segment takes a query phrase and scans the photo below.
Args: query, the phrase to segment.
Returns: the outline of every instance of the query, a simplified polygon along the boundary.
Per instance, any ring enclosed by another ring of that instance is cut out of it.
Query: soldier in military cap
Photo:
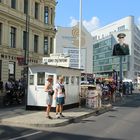
[[[129,55],[129,48],[128,44],[124,43],[124,39],[126,35],[124,33],[120,33],[117,35],[119,43],[115,44],[113,48],[113,56],[125,55]]]

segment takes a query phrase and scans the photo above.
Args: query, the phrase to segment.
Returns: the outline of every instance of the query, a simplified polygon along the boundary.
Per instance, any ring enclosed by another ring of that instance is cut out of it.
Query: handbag
[[[52,96],[54,94],[54,90],[50,91],[48,91],[48,94]]]

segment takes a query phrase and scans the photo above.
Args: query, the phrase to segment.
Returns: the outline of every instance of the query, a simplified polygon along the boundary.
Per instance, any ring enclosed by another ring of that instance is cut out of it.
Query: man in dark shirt
[[[128,44],[124,43],[124,37],[127,36],[123,33],[120,33],[117,35],[119,43],[115,44],[113,48],[113,56],[125,55],[129,55],[129,48]]]

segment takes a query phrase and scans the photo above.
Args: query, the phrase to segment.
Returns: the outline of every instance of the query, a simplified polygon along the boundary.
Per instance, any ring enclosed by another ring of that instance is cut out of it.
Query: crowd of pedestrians
[[[123,95],[127,95],[132,94],[133,89],[134,90],[132,82],[126,82],[128,81],[124,82],[122,81],[116,82],[113,80],[105,80],[103,81],[97,81],[96,85],[97,84],[99,84],[101,88],[102,92],[102,100],[110,100],[108,101],[113,102],[115,101],[115,97],[118,93],[119,95],[122,99]]]
[[[2,103],[3,101],[3,105],[7,106],[14,103],[14,99],[18,104],[21,104],[22,103],[24,99],[23,100],[24,96],[25,92],[24,93],[25,89],[25,83],[24,79],[15,80],[13,79],[8,79],[8,81],[4,83],[2,82],[4,81],[0,81],[0,90],[1,96],[3,96],[2,100],[3,99]]]
[[[9,78],[7,82],[3,83],[3,81],[0,81],[0,93],[2,93],[2,92],[15,89],[16,90],[20,89],[24,89],[25,87],[25,80],[22,78],[18,80],[11,79]]]

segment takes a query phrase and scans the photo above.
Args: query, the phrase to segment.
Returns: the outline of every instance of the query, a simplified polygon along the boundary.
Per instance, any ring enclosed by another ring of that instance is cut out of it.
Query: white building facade
[[[63,53],[70,57],[70,67],[74,68],[78,68],[79,66],[79,28],[77,24],[76,26],[72,27],[57,27],[57,31],[54,43],[54,54],[61,53]],[[82,26],[81,44],[80,48],[81,56],[81,69],[83,69],[83,72],[86,73],[93,73],[93,61],[92,56],[93,48],[93,39],[90,33],[83,27]]]
[[[117,35],[120,33],[124,33],[126,34],[125,41],[129,46],[130,50],[130,55],[128,56],[124,56],[123,59],[123,77],[132,79],[134,82],[139,81],[136,79],[138,79],[140,72],[140,31],[134,22],[134,18],[133,16],[130,16],[126,17],[101,28],[97,30],[96,30],[91,34],[95,35],[93,37],[94,42],[93,49],[93,70],[95,74],[99,74],[103,75],[108,74],[106,75],[111,75],[113,69],[117,70],[119,73],[119,57],[117,56],[112,56],[113,45],[118,42],[118,40]]]

